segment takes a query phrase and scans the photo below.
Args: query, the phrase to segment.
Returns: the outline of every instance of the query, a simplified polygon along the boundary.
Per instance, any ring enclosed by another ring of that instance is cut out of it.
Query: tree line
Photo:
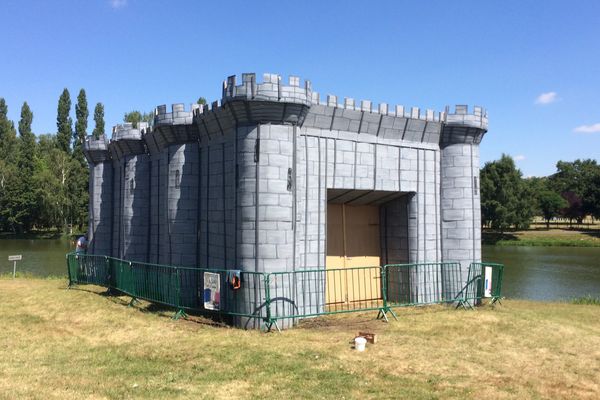
[[[0,232],[26,233],[36,230],[55,230],[66,232],[73,229],[84,230],[88,221],[88,191],[89,173],[83,150],[83,144],[87,135],[89,113],[85,89],[80,89],[75,106],[75,125],[71,117],[71,99],[69,91],[65,88],[59,98],[57,109],[57,134],[43,134],[36,136],[32,130],[33,113],[26,101],[23,103],[19,120],[16,129],[14,122],[8,119],[8,107],[4,98],[0,98]],[[92,134],[95,138],[105,134],[104,106],[100,102],[95,105],[93,118],[95,124]],[[135,128],[139,122],[152,122],[154,117],[154,112],[141,112],[135,110],[124,114],[123,121],[132,123]],[[196,103],[206,105],[206,100],[201,96]]]
[[[0,98],[0,231],[19,233],[26,233],[35,230],[59,230],[65,232],[71,228],[86,229],[88,214],[88,169],[83,150],[83,144],[87,135],[89,113],[85,89],[80,89],[75,106],[75,125],[71,117],[71,99],[69,91],[65,88],[59,98],[57,109],[57,134],[43,134],[36,136],[31,129],[34,115],[26,101],[22,104],[19,122],[16,129],[14,122],[8,119],[8,107],[4,98]],[[94,110],[94,117],[95,126],[92,133],[96,138],[103,134],[105,129],[103,103],[97,103]]]
[[[581,223],[586,216],[600,220],[600,167],[596,160],[588,159],[570,162],[560,161],[556,164],[557,172],[547,177],[523,178],[520,170],[516,168],[514,161],[510,156],[503,154],[499,160],[486,163],[480,173],[482,226],[502,231],[512,228],[527,229],[535,216],[543,217],[548,227],[551,220],[558,217],[565,218],[572,222]]]

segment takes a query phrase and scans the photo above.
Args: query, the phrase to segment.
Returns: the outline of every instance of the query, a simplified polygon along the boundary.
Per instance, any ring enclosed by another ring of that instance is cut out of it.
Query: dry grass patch
[[[415,398],[476,398],[484,396],[497,399],[544,398],[598,398],[600,394],[600,327],[598,306],[504,300],[504,306],[480,308],[474,311],[453,310],[444,306],[398,309],[400,322],[383,323],[374,319],[376,313],[333,316],[305,321],[296,329],[271,334],[214,326],[205,321],[171,321],[172,310],[157,311],[146,303],[127,308],[128,299],[101,295],[104,289],[91,286],[65,291],[66,282],[61,280],[0,279],[0,398],[62,399],[67,398],[105,399],[120,398]],[[364,354],[353,351],[350,342],[358,330],[375,331],[379,337],[378,344],[368,346]]]

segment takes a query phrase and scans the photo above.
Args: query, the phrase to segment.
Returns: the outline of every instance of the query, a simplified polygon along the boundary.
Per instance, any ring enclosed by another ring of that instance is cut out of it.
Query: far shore
[[[575,247],[600,247],[600,229],[581,229],[572,228],[564,229],[552,228],[548,229],[544,228],[536,228],[525,230],[500,232],[488,229],[483,229],[482,234],[482,244],[486,245],[507,246],[542,246]]]
[[[539,225],[533,225],[532,228],[525,230],[509,230],[502,232],[486,228],[482,228],[482,244],[486,245],[507,246],[546,246],[569,247],[600,247],[600,227],[587,228],[584,224],[582,227],[575,226],[571,228],[565,227],[548,229]],[[66,234],[55,230],[50,231],[36,231],[28,233],[22,233],[0,232],[0,240],[5,239],[20,239],[35,240],[58,239],[65,238],[73,241],[84,233],[75,231],[71,234]]]

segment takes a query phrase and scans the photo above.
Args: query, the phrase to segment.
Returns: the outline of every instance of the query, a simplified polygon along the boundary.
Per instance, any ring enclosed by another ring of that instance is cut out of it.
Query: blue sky
[[[600,1],[297,1],[154,1],[128,0],[47,1],[3,0],[0,4],[1,25],[0,96],[7,100],[10,118],[17,121],[23,100],[29,103],[34,113],[33,129],[37,133],[55,133],[57,100],[64,86],[68,88],[74,101],[80,88],[86,89],[91,114],[96,101],[105,104],[107,128],[122,121],[123,112],[135,109],[150,111],[158,104],[192,103],[201,95],[211,101],[220,98],[221,83],[228,75],[246,72],[292,74],[311,80],[315,91],[326,94],[440,110],[447,104],[483,105],[490,113],[490,128],[481,145],[482,162],[499,158],[503,152],[514,156],[525,176],[553,174],[556,161],[600,157]],[[89,132],[94,128],[90,115]]]

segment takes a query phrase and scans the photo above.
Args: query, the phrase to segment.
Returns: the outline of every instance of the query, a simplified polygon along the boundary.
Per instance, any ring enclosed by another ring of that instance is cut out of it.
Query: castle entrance
[[[381,282],[380,271],[375,268],[366,268],[380,265],[380,226],[379,205],[357,205],[329,203],[327,210],[327,255],[326,259],[327,277],[327,304],[376,300],[381,297]]]

